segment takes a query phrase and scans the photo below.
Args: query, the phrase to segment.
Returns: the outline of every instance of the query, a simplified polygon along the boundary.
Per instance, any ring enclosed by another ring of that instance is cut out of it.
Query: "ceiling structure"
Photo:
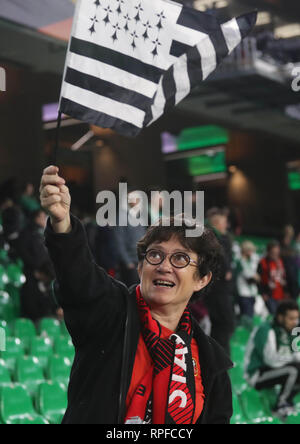
[[[203,117],[216,123],[233,128],[266,132],[283,138],[296,143],[300,143],[300,121],[287,116],[285,110],[287,106],[300,104],[300,92],[294,92],[291,87],[292,80],[282,76],[281,69],[254,56],[246,67],[233,64],[231,71],[221,70],[208,81],[204,83],[179,106],[179,110],[183,110]],[[0,21],[0,63],[8,61],[37,72],[47,72],[62,75],[67,47],[67,36],[70,31],[71,18],[74,10],[73,0],[12,0],[1,0]],[[249,6],[259,6],[263,11],[272,10],[294,21],[300,12],[300,3],[290,0],[210,0],[196,0],[198,6],[215,3],[222,9],[229,5],[229,15],[241,11],[249,10]]]

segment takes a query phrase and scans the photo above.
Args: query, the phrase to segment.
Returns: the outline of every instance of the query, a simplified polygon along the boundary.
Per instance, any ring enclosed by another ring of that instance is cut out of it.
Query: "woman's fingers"
[[[51,185],[47,185],[42,189],[41,193],[41,197],[44,198],[46,198],[54,194],[59,194],[61,192],[60,187],[55,186]]]
[[[47,197],[42,198],[41,201],[43,208],[48,208],[48,209],[53,205],[61,202],[62,201],[62,197],[60,195],[54,194],[54,195]]]
[[[44,169],[43,174],[44,175],[50,175],[54,174],[52,175],[58,174],[59,170],[59,168],[55,166],[48,166],[48,167]]]

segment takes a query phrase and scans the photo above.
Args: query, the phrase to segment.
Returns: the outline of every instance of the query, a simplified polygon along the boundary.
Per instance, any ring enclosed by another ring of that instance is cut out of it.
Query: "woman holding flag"
[[[185,237],[185,229],[191,226],[185,223],[178,228],[171,217],[169,226],[163,226],[161,222],[149,228],[146,234],[137,244],[139,262],[138,269],[140,284],[130,289],[109,276],[95,264],[90,253],[82,223],[70,214],[71,197],[64,180],[58,175],[59,171],[57,167],[52,166],[45,169],[40,188],[42,206],[50,216],[45,234],[47,246],[54,265],[59,286],[58,299],[65,313],[65,321],[72,338],[76,351],[68,393],[68,408],[62,423],[72,424],[228,424],[232,413],[232,399],[230,382],[227,372],[233,365],[221,347],[213,340],[205,335],[191,316],[188,305],[193,296],[208,286],[217,276],[222,253],[221,248],[213,233],[206,228],[201,236],[191,238]]]

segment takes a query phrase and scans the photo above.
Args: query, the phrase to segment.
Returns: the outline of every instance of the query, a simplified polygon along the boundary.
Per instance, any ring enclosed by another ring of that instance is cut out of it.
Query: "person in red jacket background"
[[[268,309],[271,314],[275,314],[279,303],[286,298],[285,290],[286,284],[286,274],[283,262],[280,256],[281,254],[280,244],[276,241],[271,241],[267,247],[267,253],[265,257],[261,259],[258,268],[258,273],[261,279],[260,286],[260,291]]]

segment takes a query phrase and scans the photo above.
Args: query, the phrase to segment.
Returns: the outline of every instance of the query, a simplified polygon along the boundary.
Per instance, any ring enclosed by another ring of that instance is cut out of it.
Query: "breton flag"
[[[204,80],[216,69],[218,65],[251,31],[256,23],[257,13],[251,13],[222,24],[213,16],[168,0],[77,0],[76,9],[66,62],[60,101],[60,111],[75,118],[97,126],[113,129],[121,134],[134,137],[143,129],[159,118],[166,111],[177,104],[190,93],[191,89]]]

